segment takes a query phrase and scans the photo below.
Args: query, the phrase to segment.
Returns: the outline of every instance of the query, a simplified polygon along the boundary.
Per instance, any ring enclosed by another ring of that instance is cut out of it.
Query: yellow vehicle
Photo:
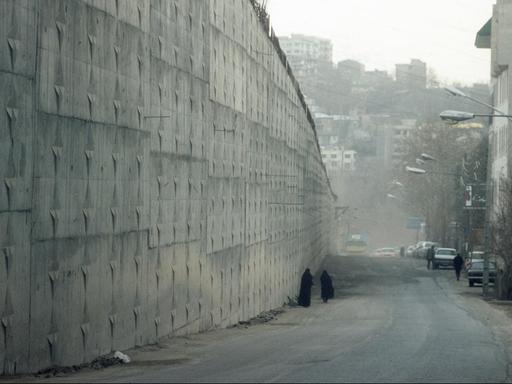
[[[363,255],[367,254],[367,244],[364,240],[360,239],[352,239],[345,242],[345,253],[348,255]]]

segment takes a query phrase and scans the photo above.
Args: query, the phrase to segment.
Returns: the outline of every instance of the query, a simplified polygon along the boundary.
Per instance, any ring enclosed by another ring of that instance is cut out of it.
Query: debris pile
[[[66,367],[58,366],[54,366],[40,371],[35,375],[38,377],[42,376],[46,378],[55,377],[60,377],[78,372],[86,368],[101,369],[120,364],[125,364],[131,362],[129,356],[117,350],[115,353],[103,356],[98,357],[89,363],[79,364],[81,365],[65,366]]]
[[[259,324],[266,323],[273,320],[277,318],[278,315],[285,312],[285,310],[283,309],[275,309],[267,311],[261,313],[254,318],[251,319],[247,321],[241,321],[237,324],[240,326],[245,326],[246,328],[249,326]]]

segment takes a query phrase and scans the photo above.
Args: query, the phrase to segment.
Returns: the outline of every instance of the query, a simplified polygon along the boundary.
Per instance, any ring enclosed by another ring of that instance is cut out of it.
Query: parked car
[[[406,252],[406,257],[413,257],[414,255],[415,245],[411,245],[407,247]]]
[[[467,276],[468,282],[470,287],[473,287],[475,283],[482,284],[483,274],[483,267],[484,261],[479,259],[473,259],[467,271]],[[489,262],[489,282],[494,284],[496,276],[496,266],[494,262]]]
[[[372,254],[372,256],[397,256],[397,252],[395,248],[378,248],[380,249],[376,249]]]
[[[433,262],[432,260],[433,269],[437,269],[441,266],[453,267],[453,261],[456,256],[456,250],[452,248],[437,248],[435,252]]]
[[[422,241],[417,244],[417,247],[415,251],[415,257],[423,259],[427,258],[426,257],[427,251],[433,244],[435,248],[439,246],[439,244],[438,243],[429,241]]]

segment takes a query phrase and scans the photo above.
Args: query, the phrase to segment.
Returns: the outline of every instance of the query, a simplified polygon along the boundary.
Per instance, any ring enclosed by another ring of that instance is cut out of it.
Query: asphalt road
[[[511,320],[503,314],[499,323],[491,322],[489,306],[478,297],[478,288],[469,289],[465,280],[456,283],[453,271],[447,270],[428,271],[422,261],[409,259],[335,256],[327,259],[324,265],[333,278],[337,298],[324,305],[320,299],[316,285],[311,308],[291,308],[271,322],[254,326],[222,330],[194,336],[168,340],[168,347],[157,346],[131,352],[134,362],[125,366],[118,366],[98,371],[91,371],[65,377],[33,378],[29,381],[100,382],[500,382],[507,381],[507,349],[497,331],[510,329]],[[469,302],[463,295],[474,295]]]
[[[191,382],[406,382],[501,382],[507,380],[507,364],[505,348],[493,335],[490,329],[470,313],[457,299],[453,284],[467,284],[462,280],[456,283],[451,271],[428,271],[420,261],[394,258],[349,257],[337,256],[326,260],[326,267],[333,277],[337,297],[324,305],[316,296],[310,308],[293,308],[274,321],[233,337],[226,337],[202,347],[201,357],[179,365],[146,369],[129,377],[117,378],[121,381],[142,382],[186,381]]]

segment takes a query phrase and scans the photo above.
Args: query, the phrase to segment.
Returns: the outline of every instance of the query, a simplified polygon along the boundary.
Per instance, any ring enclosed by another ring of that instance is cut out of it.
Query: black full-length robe
[[[464,261],[460,255],[461,254],[457,254],[453,261],[453,265],[454,267],[457,280],[459,280],[460,276],[460,271],[461,273],[462,266],[464,263]]]
[[[321,275],[320,279],[321,283],[321,297],[324,302],[327,302],[329,298],[330,299],[334,297],[334,290],[331,277],[330,277],[328,273],[324,270]]]
[[[309,307],[311,300],[311,288],[313,284],[313,277],[309,269],[306,269],[302,276],[301,281],[300,291],[298,299],[298,304],[305,307]]]

